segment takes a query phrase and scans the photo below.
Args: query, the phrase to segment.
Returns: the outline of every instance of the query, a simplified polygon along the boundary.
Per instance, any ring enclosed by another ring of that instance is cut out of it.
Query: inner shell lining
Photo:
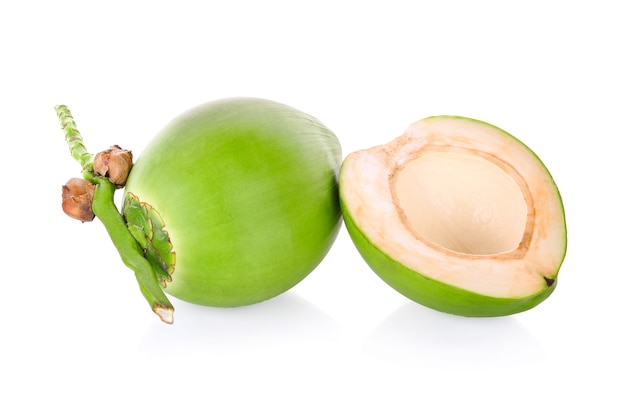
[[[476,255],[491,255],[509,252],[517,248],[522,240],[526,226],[528,207],[521,188],[514,178],[493,161],[469,152],[434,151],[424,153],[398,169],[392,189],[396,196],[398,207],[405,217],[405,224],[416,236],[454,252]]]

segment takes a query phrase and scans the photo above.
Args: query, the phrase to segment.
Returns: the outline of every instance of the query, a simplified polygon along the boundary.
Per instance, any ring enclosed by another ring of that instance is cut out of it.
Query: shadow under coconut
[[[375,328],[366,339],[363,349],[366,354],[375,358],[406,365],[416,365],[437,367],[480,368],[490,367],[499,368],[507,368],[540,362],[544,358],[545,349],[529,331],[513,316],[486,318],[470,318],[442,313],[422,306],[410,301],[392,313]]]
[[[284,348],[289,348],[316,343],[335,340],[339,335],[339,326],[332,318],[308,301],[292,292],[288,292],[266,301],[248,306],[229,308],[207,307],[184,302],[176,299],[171,299],[176,311],[174,325],[167,325],[157,320],[149,327],[140,344],[140,351],[147,355],[184,356],[198,354],[233,354],[245,352],[269,350],[274,351]]]

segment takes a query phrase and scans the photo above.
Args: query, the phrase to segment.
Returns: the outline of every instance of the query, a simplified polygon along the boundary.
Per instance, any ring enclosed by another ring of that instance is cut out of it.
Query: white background
[[[625,392],[625,240],[624,145],[626,100],[625,13],[619,1],[310,1],[175,1],[41,2],[3,2],[0,6],[0,77],[1,173],[3,182],[0,341],[0,391],[11,392],[60,390],[65,391],[284,391],[564,391],[580,387],[582,391]],[[471,116],[506,129],[530,146],[548,166],[564,197],[570,245],[554,294],[536,308],[513,316],[488,319],[463,318],[439,313],[412,303],[384,284],[361,259],[343,228],[330,254],[312,274],[287,293],[265,303],[237,309],[216,309],[194,306],[175,300],[176,324],[165,325],[150,311],[137,288],[132,272],[123,265],[98,221],[85,225],[67,218],[60,210],[60,185],[79,174],[78,164],[71,159],[53,108],[57,103],[70,106],[88,148],[94,152],[118,143],[138,155],[153,134],[178,113],[204,102],[229,96],[255,96],[280,101],[316,116],[338,135],[345,153],[387,142],[402,133],[408,124],[427,116],[443,114]]]

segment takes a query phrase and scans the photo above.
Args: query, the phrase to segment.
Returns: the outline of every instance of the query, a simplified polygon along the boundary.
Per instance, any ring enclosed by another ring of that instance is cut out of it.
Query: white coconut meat
[[[539,159],[519,141],[496,127],[474,120],[452,117],[431,117],[412,124],[402,136],[385,145],[353,153],[347,157],[343,165],[341,182],[342,198],[346,212],[363,234],[385,254],[424,275],[448,284],[489,296],[504,298],[518,298],[532,295],[549,285],[557,273],[565,251],[564,213],[558,191],[549,173]]]

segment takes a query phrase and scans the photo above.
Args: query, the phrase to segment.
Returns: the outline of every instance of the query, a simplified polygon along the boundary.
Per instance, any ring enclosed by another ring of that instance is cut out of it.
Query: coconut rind
[[[435,280],[419,273],[409,268],[380,251],[355,225],[351,217],[344,208],[344,222],[352,240],[360,254],[372,270],[385,282],[391,287],[409,299],[425,306],[442,312],[469,317],[491,317],[509,315],[525,311],[534,307],[545,300],[554,291],[557,281],[545,286],[542,290],[532,295],[520,298],[499,298],[482,295]]]

